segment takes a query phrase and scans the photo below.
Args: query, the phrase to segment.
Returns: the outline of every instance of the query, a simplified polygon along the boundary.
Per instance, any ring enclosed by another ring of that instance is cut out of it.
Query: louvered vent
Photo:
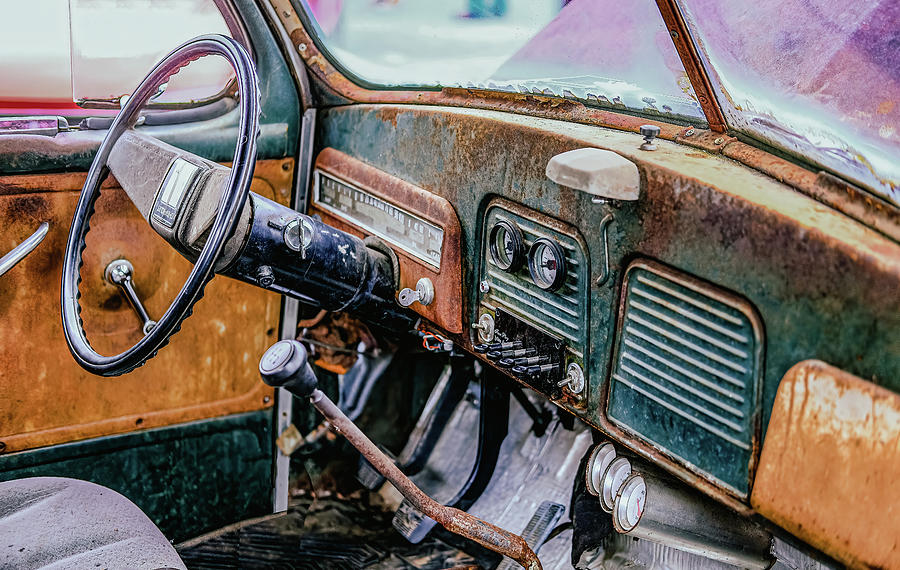
[[[758,384],[761,351],[760,328],[751,307],[740,298],[655,264],[639,263],[629,268],[626,277],[620,329],[610,390],[609,415],[616,422],[683,460],[688,467],[713,477],[743,497],[747,493],[757,434]]]

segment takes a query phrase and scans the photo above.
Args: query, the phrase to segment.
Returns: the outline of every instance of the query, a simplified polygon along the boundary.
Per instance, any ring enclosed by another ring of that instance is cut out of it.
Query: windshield
[[[654,0],[460,0],[308,0],[307,8],[314,18],[321,46],[346,73],[365,85],[376,88],[431,88],[452,86],[544,94],[580,100],[588,105],[606,107],[703,126],[707,124]]]
[[[859,0],[852,2],[835,2],[831,0],[756,0],[751,3],[714,0],[681,0],[683,12],[699,50],[704,56],[719,100],[730,126],[757,139],[803,157],[872,190],[893,203],[900,204],[900,32],[900,4],[895,0]]]

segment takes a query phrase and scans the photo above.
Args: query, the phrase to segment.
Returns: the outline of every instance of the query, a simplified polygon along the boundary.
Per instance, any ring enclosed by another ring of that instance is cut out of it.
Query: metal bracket
[[[596,287],[602,286],[609,278],[611,273],[610,268],[609,246],[608,231],[608,226],[614,221],[614,217],[612,213],[608,213],[600,222],[600,230],[602,238],[604,250],[604,262],[599,275],[595,282]]]

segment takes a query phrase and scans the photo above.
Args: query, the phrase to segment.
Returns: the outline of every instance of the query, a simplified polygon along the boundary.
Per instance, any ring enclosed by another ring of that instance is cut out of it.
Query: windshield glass
[[[452,86],[544,94],[576,99],[593,106],[613,108],[703,126],[707,124],[654,0],[455,0],[307,0],[307,10],[314,18],[321,47],[346,73],[359,82],[373,88],[430,88]]]
[[[895,0],[858,0],[854,2],[835,2],[831,0],[756,0],[751,3],[714,0],[681,0],[682,9],[700,51],[707,60],[707,67],[730,126],[757,139],[803,157],[868,188],[895,204],[900,204],[900,19],[900,3]]]

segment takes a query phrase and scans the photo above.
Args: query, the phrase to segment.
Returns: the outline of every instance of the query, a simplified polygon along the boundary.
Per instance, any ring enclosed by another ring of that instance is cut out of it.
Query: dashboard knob
[[[585,384],[584,374],[580,366],[576,363],[570,363],[567,368],[566,377],[557,383],[559,387],[567,386],[572,393],[579,394],[584,390]]]
[[[651,151],[657,148],[653,141],[660,134],[661,130],[659,126],[653,125],[642,125],[639,129],[640,135],[644,137],[644,141],[640,147],[641,150],[646,150]]]
[[[522,366],[524,365],[514,366],[511,371],[515,374],[529,376],[536,376],[542,373],[552,372],[558,368],[558,364],[539,364],[541,365]]]
[[[529,348],[520,348],[522,349],[500,350],[490,351],[485,355],[492,360],[530,356],[536,353],[535,349]]]
[[[302,398],[308,398],[317,387],[317,379],[308,362],[308,354],[305,346],[298,341],[289,339],[280,341],[272,345],[264,354],[260,360],[259,371],[263,381],[269,386],[285,388],[295,396]]]
[[[476,353],[486,353],[494,351],[501,351],[518,349],[522,348],[522,341],[512,341],[510,342],[498,342],[487,344],[479,344],[474,346],[473,348]]]

